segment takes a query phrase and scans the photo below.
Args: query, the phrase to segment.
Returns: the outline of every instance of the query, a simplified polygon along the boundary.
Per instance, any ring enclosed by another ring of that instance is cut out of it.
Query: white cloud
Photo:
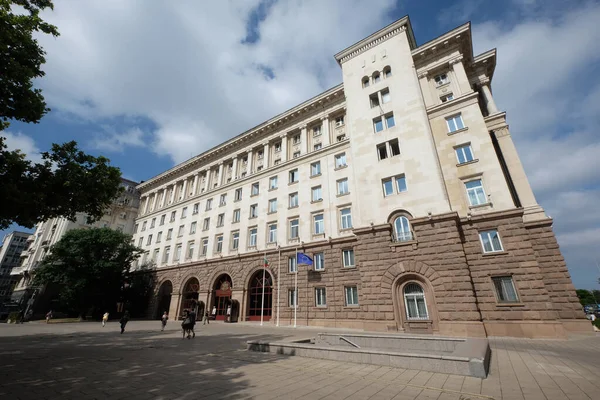
[[[146,147],[147,144],[144,139],[144,132],[138,127],[131,128],[120,134],[114,127],[104,125],[101,133],[96,134],[91,144],[94,148],[114,152],[123,152],[128,147]]]
[[[38,163],[42,161],[42,157],[39,149],[32,138],[20,132],[13,133],[9,131],[0,131],[0,136],[5,138],[5,143],[9,151],[19,150],[26,155],[26,159]]]

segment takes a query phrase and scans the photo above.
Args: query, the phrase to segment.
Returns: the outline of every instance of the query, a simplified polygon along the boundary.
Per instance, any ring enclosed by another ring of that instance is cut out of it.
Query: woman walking
[[[166,311],[165,311],[162,316],[161,319],[161,327],[162,325],[161,331],[164,331],[165,328],[167,323],[168,317],[168,315]]]
[[[102,327],[105,327],[106,322],[107,322],[109,317],[109,313],[107,312],[106,311],[103,315],[102,320]]]

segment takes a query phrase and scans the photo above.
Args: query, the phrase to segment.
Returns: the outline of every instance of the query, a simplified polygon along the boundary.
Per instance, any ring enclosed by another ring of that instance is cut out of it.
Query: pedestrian
[[[231,322],[231,305],[229,305],[226,312],[227,314],[227,322]]]
[[[106,321],[107,323],[109,317],[109,313],[107,312],[106,311],[103,315],[102,320],[102,326],[105,327]]]
[[[212,313],[212,319],[215,320],[216,320],[217,309],[216,306],[213,306]]]
[[[208,311],[206,312],[205,313],[203,317],[203,325],[209,324],[209,315]]]
[[[49,323],[50,319],[52,319],[52,310],[50,310],[46,315],[46,323]]]
[[[195,338],[194,325],[195,327],[196,319],[196,313],[194,309],[193,308],[189,311],[188,316],[191,326],[192,337]]]
[[[166,311],[165,311],[162,316],[161,319],[161,331],[164,331],[165,328],[167,323],[168,317],[168,315]]]
[[[121,319],[120,320],[121,334],[123,334],[125,330],[126,324],[128,323],[129,319],[129,313],[130,312],[126,311],[125,312]]]

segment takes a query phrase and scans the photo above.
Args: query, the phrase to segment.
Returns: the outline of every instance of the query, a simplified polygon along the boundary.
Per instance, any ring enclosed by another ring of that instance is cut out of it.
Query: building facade
[[[132,234],[139,207],[140,195],[136,188],[137,182],[122,179],[123,192],[112,204],[103,217],[98,221],[92,224],[87,223],[87,216],[82,213],[77,214],[75,222],[62,217],[53,218],[38,224],[34,233],[28,237],[26,247],[20,254],[20,260],[19,267],[12,270],[11,274],[17,281],[12,296],[12,302],[20,305],[28,310],[32,307],[35,314],[45,314],[52,298],[56,294],[45,288],[34,287],[32,283],[33,273],[50,250],[51,246],[58,242],[67,232],[73,229],[82,229],[94,227],[106,227],[124,232],[128,234]]]
[[[536,201],[514,145],[504,113],[498,110],[490,90],[497,58],[495,49],[473,56],[470,24],[466,24],[418,47],[407,16],[334,55],[342,70],[343,83],[139,185],[141,204],[134,232],[134,243],[147,250],[147,260],[157,264],[158,285],[148,315],[157,318],[164,310],[177,317],[197,299],[202,310],[216,310],[217,319],[224,319],[227,307],[232,306],[232,320],[266,320],[279,325],[294,324],[467,336],[563,337],[590,332],[552,229],[552,221]],[[313,265],[296,265],[296,251],[312,257]]]
[[[11,275],[11,271],[15,268],[19,266],[21,253],[29,246],[27,240],[32,234],[17,231],[13,231],[6,235],[5,236],[0,247],[0,306],[10,300],[13,289],[17,282],[17,278]]]

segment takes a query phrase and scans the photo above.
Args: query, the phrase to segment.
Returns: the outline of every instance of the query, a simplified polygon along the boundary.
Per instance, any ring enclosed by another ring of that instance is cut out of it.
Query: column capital
[[[429,74],[430,73],[426,70],[424,71],[420,71],[422,72],[418,73],[418,79],[422,79],[427,77]]]
[[[326,116],[322,116],[321,119],[320,117],[321,121],[324,121],[329,119],[329,115],[324,115]]]
[[[453,65],[463,61],[463,56],[461,55],[449,61],[449,65]]]
[[[478,80],[478,83],[483,86],[489,86],[491,81],[489,78],[490,77],[483,77]]]

